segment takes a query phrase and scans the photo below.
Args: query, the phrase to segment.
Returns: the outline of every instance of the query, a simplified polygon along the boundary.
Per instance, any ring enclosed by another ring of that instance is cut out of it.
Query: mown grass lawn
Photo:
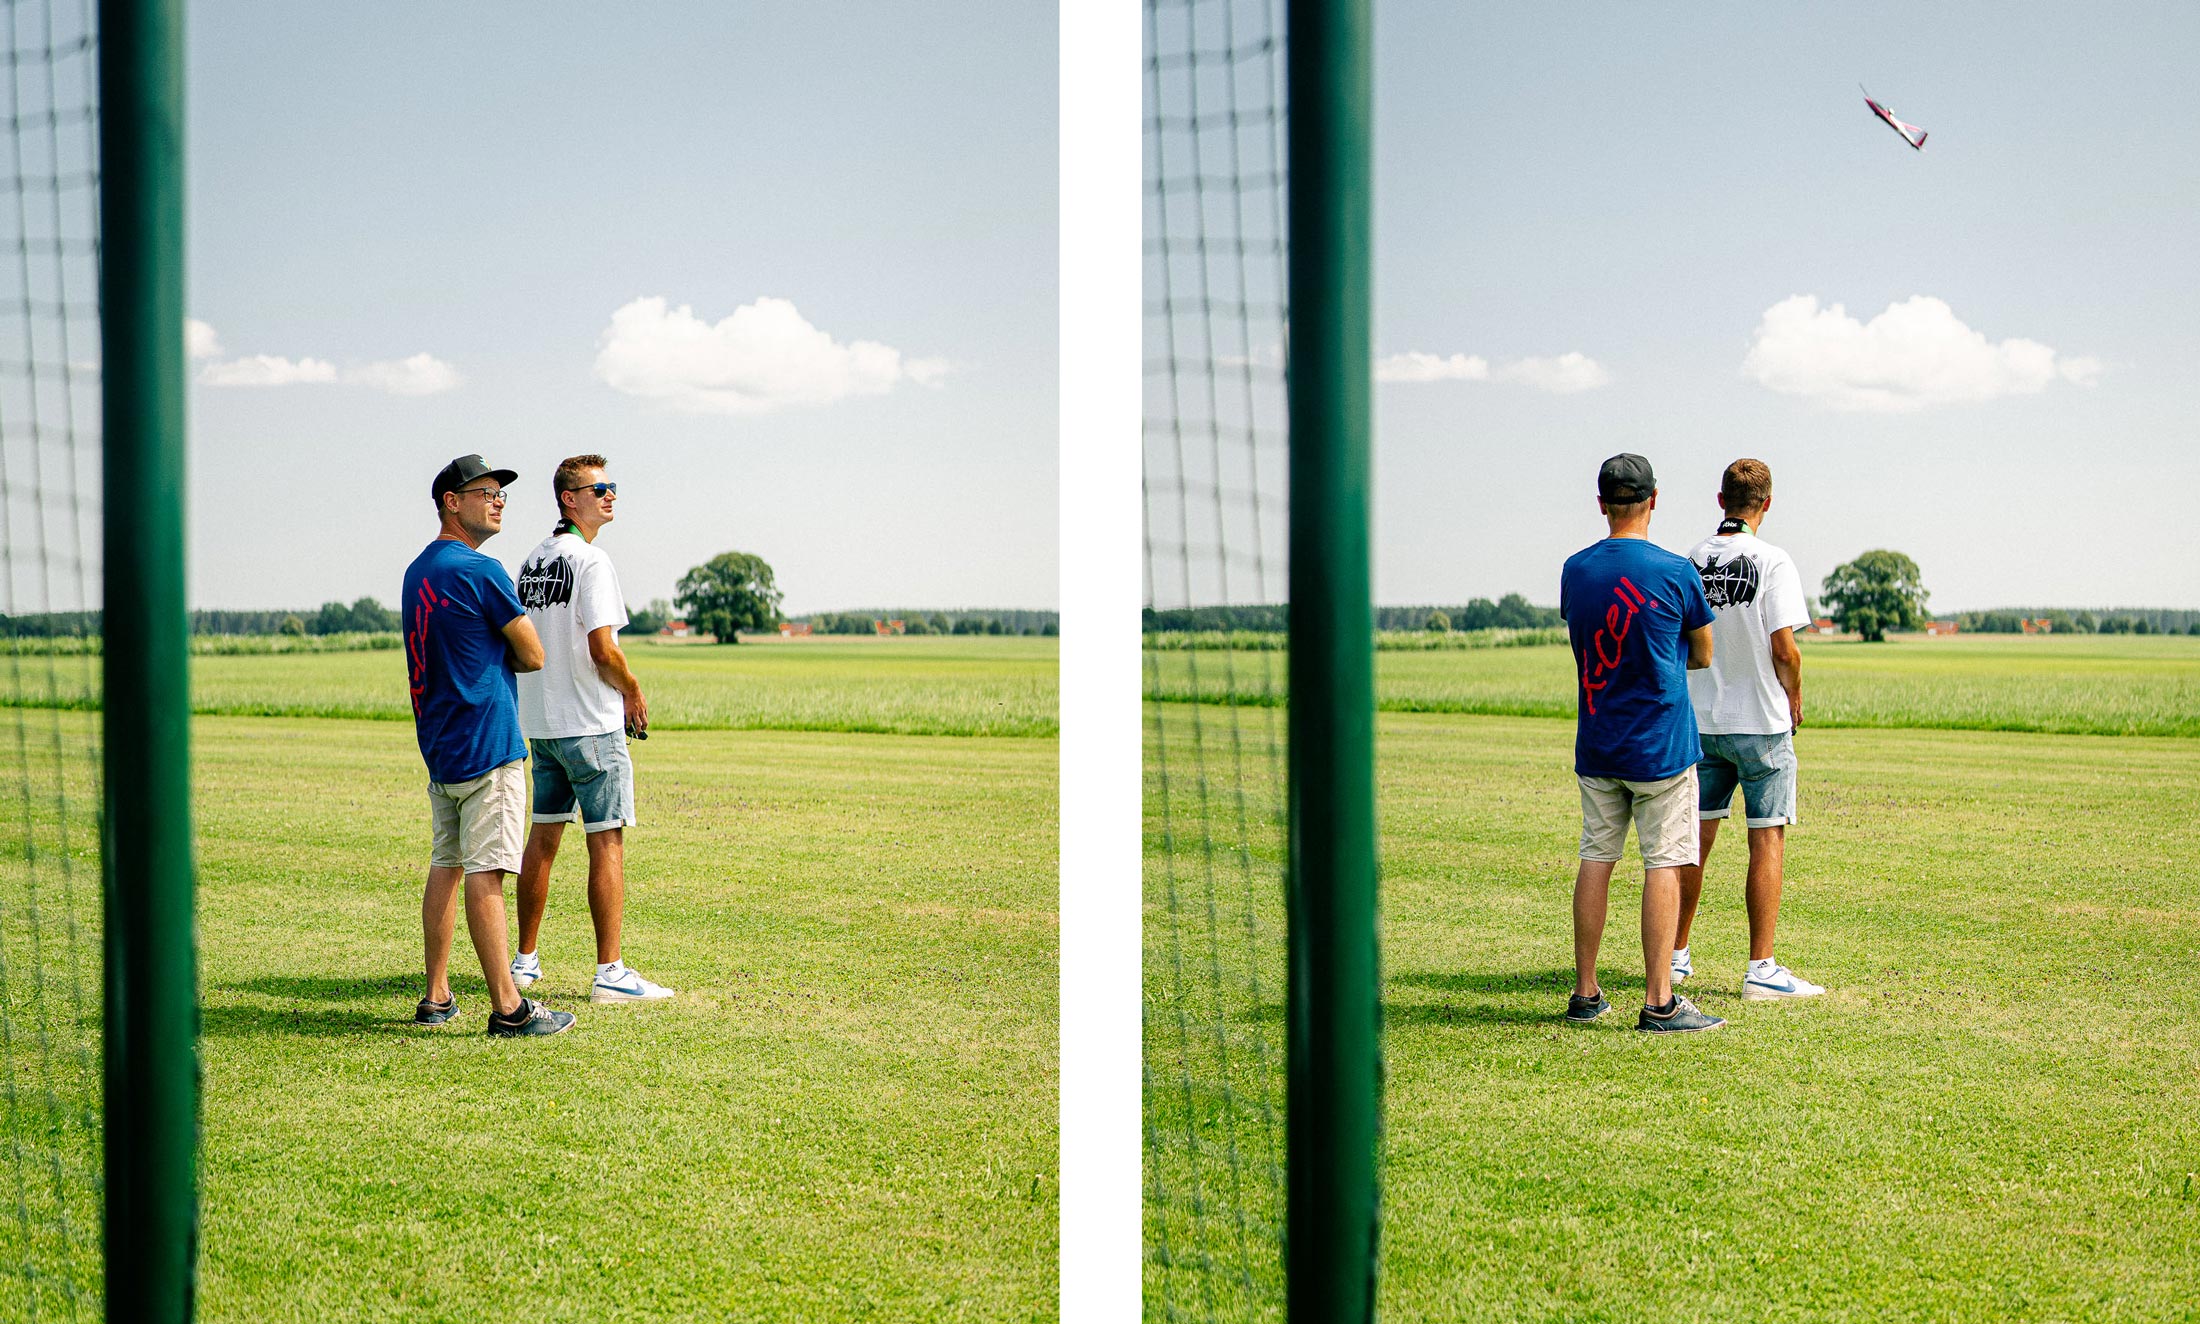
[[[1615,1011],[1590,1027],[1562,1023],[1571,963],[1568,902],[1579,822],[1568,721],[1397,713],[1380,719],[1386,1072],[1381,1314],[1416,1321],[1612,1320],[2173,1320],[2200,1317],[2200,880],[2200,745],[2188,740],[1909,730],[1803,730],[1801,824],[1792,830],[1778,954],[1830,992],[1804,1004],[1741,1003],[1737,990],[1746,952],[1739,841],[1719,845],[1694,939],[1698,977],[1683,989],[1730,1026],[1675,1042],[1637,1035],[1639,859],[1616,880],[1601,972]],[[1237,1286],[1275,1281],[1257,1237],[1271,1226],[1248,1046],[1281,1037],[1278,949],[1259,1005],[1244,994],[1243,905],[1219,888],[1220,964],[1209,965],[1203,875],[1194,850],[1179,854],[1193,1055],[1212,1090],[1215,1043],[1232,1050],[1234,1114],[1207,1095],[1199,1143],[1205,1203],[1194,1216],[1182,1143],[1166,1144],[1173,1210],[1148,1209],[1149,1257],[1158,1233],[1172,1235],[1175,1266],[1211,1265],[1206,1276],[1149,1260],[1148,1300],[1238,1299]],[[1184,1125],[1165,1014],[1147,1119],[1164,1136]],[[1167,925],[1149,872],[1149,991],[1167,967]],[[1255,1243],[1241,1257],[1230,1182],[1241,1181]],[[1171,745],[1180,796],[1193,766],[1186,744]],[[1202,1018],[1222,986],[1226,1042]],[[1281,948],[1265,895],[1255,929]],[[1257,807],[1269,791],[1258,759],[1249,782]]]
[[[1045,637],[764,638],[731,645],[696,642],[623,641],[651,704],[652,729],[774,729],[938,735],[1052,736],[1058,732],[1057,639]],[[395,649],[340,652],[193,656],[191,660],[193,707],[200,714],[359,718],[411,721],[404,655]],[[84,705],[96,694],[98,668],[84,657],[27,657],[10,662],[21,673],[13,688],[35,705]]]
[[[1810,725],[2031,731],[2078,734],[2200,736],[2200,636],[2008,636],[1974,635],[1949,638],[1901,636],[1874,645],[1843,638],[1803,640],[1806,711]],[[1564,645],[1377,653],[1378,704],[1386,711],[1573,717],[1575,704],[1572,653]],[[1219,698],[1234,689],[1248,702],[1279,696],[1287,673],[1281,653],[1164,651],[1148,653],[1147,698]]]
[[[1424,1320],[1613,1319],[2191,1319],[2200,1291],[2200,1040],[2200,842],[2181,826],[2200,821],[2200,746],[2180,741],[1905,731],[1803,731],[1803,823],[1793,830],[1778,953],[1830,993],[1806,1004],[1743,1004],[1737,993],[1746,947],[1737,841],[1715,854],[1694,948],[1700,976],[1685,991],[1730,1027],[1680,1042],[1646,1041],[1629,1027],[1642,991],[1634,914],[1640,886],[1616,887],[1602,970],[1618,1014],[1589,1028],[1558,1023],[1570,979],[1567,906],[1578,803],[1569,773],[1570,723],[1399,716],[1383,722],[1382,754],[1389,1091],[1384,1294],[1388,1317]]]
[[[419,895],[427,841],[421,770],[409,725],[393,722],[201,717],[195,727],[205,1072],[201,1318],[212,1320],[1052,1320],[1057,1312],[1055,742],[664,729],[637,750],[640,825],[629,831],[626,955],[641,971],[680,990],[665,1006],[593,1008],[584,1001],[592,959],[577,837],[557,866],[537,994],[581,1018],[567,1035],[530,1042],[487,1041],[483,985],[461,923],[453,967],[462,1019],[443,1031],[408,1026],[419,985]]]

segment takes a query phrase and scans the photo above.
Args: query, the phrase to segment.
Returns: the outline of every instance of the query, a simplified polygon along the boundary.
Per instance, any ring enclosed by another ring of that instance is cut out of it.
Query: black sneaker
[[[492,1013],[488,1023],[487,1034],[493,1037],[519,1037],[557,1034],[571,1027],[576,1019],[572,1013],[550,1009],[539,1002],[523,998],[519,1007],[512,1014]]]
[[[1679,1033],[1717,1029],[1727,1024],[1723,1018],[1713,1017],[1699,1011],[1687,998],[1676,995],[1669,1009],[1662,1015],[1654,1012],[1646,1006],[1641,1010],[1636,1028],[1641,1031],[1657,1033]]]
[[[423,998],[417,1003],[413,1024],[423,1026],[435,1026],[444,1024],[456,1018],[458,1011],[455,995],[439,1003]]]
[[[1584,1023],[1595,1020],[1610,1008],[1610,1004],[1600,991],[1592,996],[1570,995],[1565,1016],[1567,1020]]]

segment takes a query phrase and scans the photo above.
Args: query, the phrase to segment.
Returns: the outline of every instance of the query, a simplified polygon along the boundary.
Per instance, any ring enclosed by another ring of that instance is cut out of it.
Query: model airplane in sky
[[[1927,134],[1925,130],[1897,119],[1888,109],[1875,100],[1865,90],[1865,102],[1875,115],[1898,133],[1916,150],[1922,150]]]

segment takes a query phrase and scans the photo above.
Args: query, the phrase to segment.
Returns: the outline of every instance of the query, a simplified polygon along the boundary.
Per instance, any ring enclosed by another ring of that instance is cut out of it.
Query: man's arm
[[[589,632],[588,639],[590,655],[599,675],[623,696],[626,725],[632,730],[646,729],[647,705],[641,688],[616,642],[617,626],[603,626]]]
[[[501,627],[501,631],[507,642],[509,656],[513,670],[520,673],[539,671],[544,666],[545,656],[542,644],[529,618],[523,613]]]
[[[1688,647],[1687,669],[1692,670],[1709,668],[1713,653],[1712,625],[1707,624],[1685,632],[1685,637]]]
[[[1802,687],[1800,678],[1801,656],[1799,645],[1795,641],[1792,628],[1782,628],[1770,634],[1770,656],[1776,677],[1787,696],[1793,725],[1799,727],[1803,719]]]

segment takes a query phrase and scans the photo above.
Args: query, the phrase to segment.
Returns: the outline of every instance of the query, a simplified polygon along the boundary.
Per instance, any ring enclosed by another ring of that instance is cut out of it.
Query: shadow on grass
[[[1506,1025],[1544,1026],[1561,1022],[1574,981],[1574,971],[1565,968],[1531,972],[1449,971],[1414,971],[1393,973],[1385,980],[1392,987],[1422,989],[1449,996],[1442,1002],[1385,1000],[1384,1015],[1385,1026]],[[1602,991],[1617,1009],[1641,1000],[1646,984],[1644,976],[1602,974]]]
[[[1386,985],[1393,989],[1420,989],[1447,996],[1442,1002],[1385,998],[1383,1009],[1384,1025],[1395,1027],[1458,1025],[1545,1025],[1562,1021],[1575,976],[1570,968],[1524,972],[1468,972],[1422,971],[1394,972],[1386,976]],[[1602,971],[1601,989],[1616,1009],[1641,1003],[1647,986],[1644,976]],[[1271,1002],[1238,1010],[1231,1018],[1249,1023],[1272,1024],[1285,1021],[1288,1011],[1282,1002]],[[1692,1000],[1703,1001],[1704,994],[1689,990]]]
[[[298,1003],[404,999],[409,1007],[424,991],[424,973],[415,969],[400,973],[368,978],[362,977],[343,978],[320,976],[263,976],[217,985],[220,990],[254,994]],[[459,977],[456,982],[462,985],[465,981]]]
[[[201,1023],[204,1035],[251,1037],[288,1034],[316,1038],[417,1031],[411,1020],[414,1006],[422,992],[423,976],[415,970],[398,974],[364,978],[264,976],[211,986],[212,994],[250,994],[253,1001],[237,1002],[220,999],[202,1008]],[[464,1013],[484,1014],[488,995],[477,979],[472,989],[459,979],[454,987]]]

